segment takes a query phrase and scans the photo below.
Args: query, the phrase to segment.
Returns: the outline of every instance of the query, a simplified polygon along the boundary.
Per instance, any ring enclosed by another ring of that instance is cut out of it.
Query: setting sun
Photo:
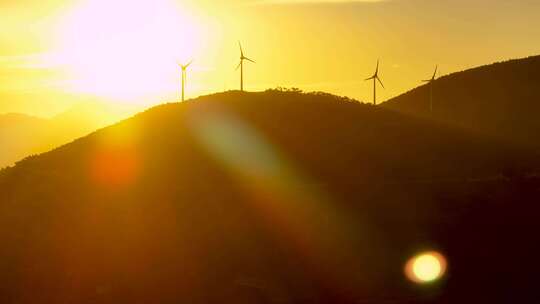
[[[196,55],[201,56],[203,39],[205,39],[204,28],[196,18],[188,6],[168,0],[142,1],[119,0],[115,1],[98,0],[81,3],[65,16],[61,24],[59,53],[55,57],[56,62],[66,68],[73,78],[72,89],[78,92],[122,100],[131,100],[142,97],[161,96],[177,89],[178,71],[176,62],[190,59]]]

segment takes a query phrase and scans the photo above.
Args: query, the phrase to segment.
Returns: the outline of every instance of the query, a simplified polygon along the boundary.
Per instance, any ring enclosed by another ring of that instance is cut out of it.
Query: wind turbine
[[[239,64],[236,68],[237,71],[239,67],[240,69],[240,90],[243,91],[243,64],[244,60],[250,61],[250,62],[254,63],[256,62],[244,56],[244,54],[241,43],[239,42],[238,42],[240,50],[240,62]]]
[[[184,99],[185,85],[187,73],[186,74],[187,69],[192,63],[194,61],[190,61],[190,62],[184,65],[183,65],[179,63],[177,64],[180,66],[181,70],[181,100],[183,103]]]
[[[385,88],[383,84],[378,75],[379,69],[379,60],[377,60],[377,63],[376,70],[373,76],[366,79],[364,81],[373,80],[373,104],[376,105],[376,82],[378,81],[383,88],[383,89]]]
[[[425,80],[422,81],[425,82],[430,86],[430,113],[434,112],[433,111],[433,85],[436,78],[437,70],[438,70],[438,66],[436,66],[435,70],[431,79]]]

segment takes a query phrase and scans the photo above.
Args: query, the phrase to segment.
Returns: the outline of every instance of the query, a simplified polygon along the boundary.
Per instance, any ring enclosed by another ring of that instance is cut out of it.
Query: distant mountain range
[[[79,137],[86,135],[119,119],[128,115],[128,114],[121,115],[115,107],[99,103],[82,103],[74,106],[67,111],[50,119],[40,118],[18,113],[0,114],[0,168],[10,165],[28,156],[45,152],[74,140]]]
[[[540,149],[540,55],[528,58],[492,64],[448,75],[435,80],[433,92],[434,96],[433,113],[429,113],[429,85],[424,85],[386,102],[381,106],[401,112],[457,125],[498,138],[533,147]]]
[[[536,277],[540,269],[537,231],[540,193],[539,164],[537,154],[467,130],[322,93],[304,94],[297,92],[270,91],[259,93],[229,92],[205,96],[187,102],[158,106],[42,155],[29,158],[0,173],[0,302],[35,303],[518,303],[537,295]],[[408,258],[421,250],[440,250],[449,259],[449,273],[442,281],[421,287],[407,281],[402,270]]]
[[[17,114],[13,113],[0,115],[0,167],[4,167],[32,154],[42,153],[62,142],[52,141],[48,137],[52,132],[49,120],[30,116],[22,114]]]

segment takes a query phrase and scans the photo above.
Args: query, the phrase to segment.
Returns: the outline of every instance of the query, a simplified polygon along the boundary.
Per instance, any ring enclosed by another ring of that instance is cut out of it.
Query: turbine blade
[[[186,63],[185,68],[188,68],[193,62],[193,60],[191,60],[187,65]]]
[[[375,70],[375,75],[378,75],[379,67],[379,62],[380,62],[378,58],[377,62],[376,71]]]
[[[432,80],[435,80],[438,68],[438,66],[436,66],[433,76],[432,75]]]
[[[240,42],[239,40],[238,42],[241,54],[241,57],[244,57],[244,55],[241,43]]]
[[[237,66],[235,70],[238,70],[239,66],[240,67],[242,63],[241,61]]]
[[[383,88],[385,88],[382,82],[379,77],[376,77],[376,78]]]
[[[371,76],[373,77],[366,78],[365,81],[371,80],[375,78],[375,76]]]
[[[253,63],[257,63],[256,62],[249,58],[245,57],[244,58],[244,59]]]

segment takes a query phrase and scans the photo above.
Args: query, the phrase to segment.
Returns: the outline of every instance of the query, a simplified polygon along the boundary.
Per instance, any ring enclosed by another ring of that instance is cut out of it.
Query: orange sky
[[[42,116],[54,115],[81,101],[97,100],[143,107],[176,99],[180,74],[175,62],[194,59],[193,69],[188,72],[187,96],[191,97],[211,92],[238,88],[238,73],[234,69],[238,60],[237,39],[242,41],[247,55],[255,60],[256,64],[246,64],[246,89],[261,90],[277,86],[298,87],[308,91],[319,90],[367,101],[371,100],[371,85],[363,80],[372,74],[377,58],[381,59],[381,77],[387,89],[378,91],[380,100],[385,100],[420,84],[419,80],[429,77],[436,63],[444,74],[500,60],[538,54],[540,49],[540,1],[464,0],[311,1],[191,0],[14,0],[0,2],[0,112],[20,112]]]

